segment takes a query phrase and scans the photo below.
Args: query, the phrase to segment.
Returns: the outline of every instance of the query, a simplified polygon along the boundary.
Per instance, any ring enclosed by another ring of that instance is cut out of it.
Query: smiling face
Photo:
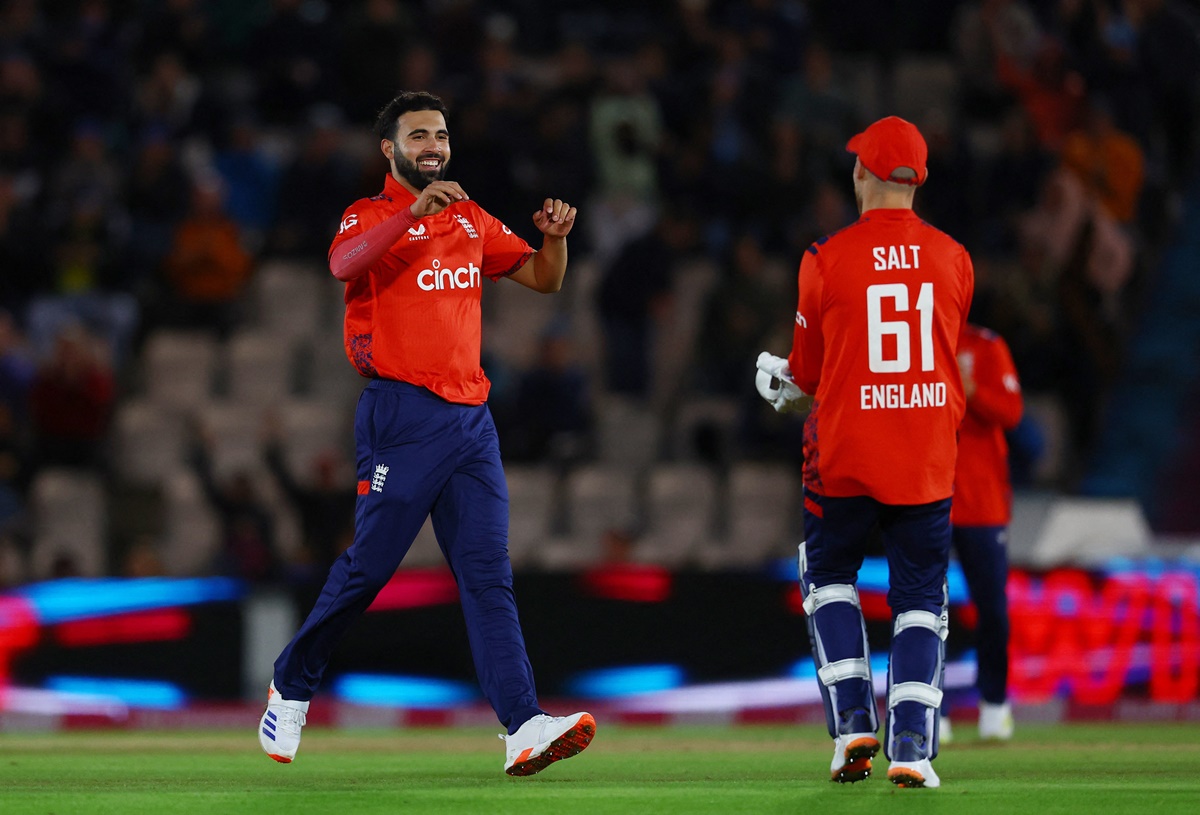
[[[435,110],[419,110],[405,112],[398,118],[394,141],[387,139],[382,140],[381,149],[391,163],[393,175],[403,184],[417,194],[433,181],[444,179],[451,152],[448,132],[443,114]]]

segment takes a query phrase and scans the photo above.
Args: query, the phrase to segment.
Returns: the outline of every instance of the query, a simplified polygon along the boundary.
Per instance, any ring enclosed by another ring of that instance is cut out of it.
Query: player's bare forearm
[[[540,210],[533,215],[533,222],[543,234],[543,247],[519,270],[511,276],[513,280],[541,293],[552,293],[560,290],[565,274],[568,255],[566,238],[574,225],[577,213],[576,208],[558,199],[547,198]]]
[[[568,255],[566,239],[545,236],[541,250],[531,258],[536,290],[543,293],[553,293],[560,290],[565,276]]]

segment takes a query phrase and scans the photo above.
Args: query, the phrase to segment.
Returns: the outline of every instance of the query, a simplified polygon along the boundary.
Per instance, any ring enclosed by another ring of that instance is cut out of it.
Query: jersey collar
[[[389,197],[394,201],[398,203],[411,205],[412,202],[416,200],[416,196],[399,182],[390,172],[385,178],[385,185],[383,190],[383,194]]]

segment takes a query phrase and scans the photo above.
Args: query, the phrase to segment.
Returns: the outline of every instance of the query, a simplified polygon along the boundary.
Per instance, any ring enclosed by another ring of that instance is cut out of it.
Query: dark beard
[[[424,190],[431,182],[444,179],[448,162],[443,162],[438,171],[432,173],[423,171],[413,162],[403,157],[396,157],[394,163],[397,173],[419,191]]]

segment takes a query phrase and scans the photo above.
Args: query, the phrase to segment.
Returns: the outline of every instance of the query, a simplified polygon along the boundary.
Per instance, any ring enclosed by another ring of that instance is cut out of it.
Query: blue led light
[[[607,698],[670,690],[683,686],[684,674],[682,667],[666,664],[608,668],[582,672],[569,679],[566,685],[566,692],[571,695],[586,697]]]
[[[245,587],[240,581],[227,578],[190,578],[186,579],[158,578],[121,579],[115,578],[70,578],[27,586],[16,592],[33,606],[41,623],[47,625],[78,619],[208,602],[238,600],[245,594]]]
[[[176,684],[160,681],[78,676],[51,676],[45,682],[45,688],[56,692],[115,698],[130,707],[171,710],[183,707],[186,702],[186,695]]]
[[[333,693],[343,701],[361,705],[409,708],[436,708],[460,706],[474,701],[479,695],[475,686],[467,682],[435,678],[395,675],[347,674],[338,678],[333,685]]]

